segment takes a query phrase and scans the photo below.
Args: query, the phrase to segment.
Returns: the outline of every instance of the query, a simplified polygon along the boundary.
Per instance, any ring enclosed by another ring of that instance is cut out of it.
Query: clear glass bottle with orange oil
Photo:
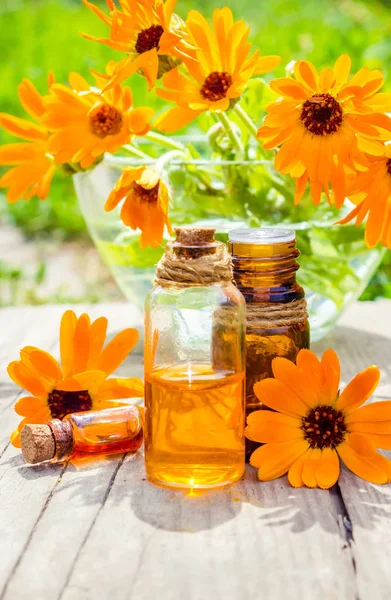
[[[222,486],[238,480],[244,473],[244,384],[245,370],[244,355],[245,301],[232,282],[232,265],[224,244],[214,241],[214,229],[177,228],[177,240],[167,245],[166,252],[157,270],[156,285],[147,298],[145,315],[145,459],[147,476],[154,483],[169,486],[189,488],[206,488]]]
[[[310,336],[304,289],[296,282],[296,273],[299,268],[297,259],[300,254],[296,246],[295,232],[281,228],[235,229],[229,233],[229,247],[232,257],[235,283],[245,298],[247,311],[246,348],[246,415],[262,407],[262,403],[255,395],[253,389],[255,382],[268,377],[273,377],[272,368],[272,360],[279,355],[295,362],[299,350],[309,348]],[[258,444],[246,440],[246,454],[247,460]]]

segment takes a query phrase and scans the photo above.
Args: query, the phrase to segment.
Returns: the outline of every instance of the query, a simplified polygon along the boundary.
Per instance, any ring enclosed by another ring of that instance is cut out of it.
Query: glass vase
[[[306,289],[309,308],[312,341],[318,340],[328,333],[349,305],[360,297],[380,264],[385,251],[379,247],[369,251],[365,246],[363,226],[346,225],[342,227],[335,222],[350,208],[345,206],[340,213],[329,207],[326,201],[316,208],[307,194],[296,208],[293,203],[294,183],[276,173],[270,161],[181,160],[176,159],[168,163],[163,167],[171,188],[172,198],[170,217],[173,226],[188,224],[216,227],[217,239],[226,241],[229,230],[240,227],[281,226],[296,230],[297,245],[301,253],[298,281]],[[145,160],[107,156],[94,170],[74,175],[74,182],[81,209],[91,237],[121,290],[130,302],[143,306],[146,294],[151,289],[156,265],[163,253],[165,243],[169,238],[168,233],[158,248],[140,249],[140,233],[125,226],[120,219],[120,207],[109,213],[104,211],[104,204],[115,183],[125,167],[145,165]],[[162,171],[162,163],[156,160],[156,165]]]

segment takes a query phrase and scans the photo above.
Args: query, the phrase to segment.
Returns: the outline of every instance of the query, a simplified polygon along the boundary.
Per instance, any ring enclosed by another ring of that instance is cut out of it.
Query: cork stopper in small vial
[[[194,227],[188,226],[186,227],[179,227],[175,228],[176,236],[176,240],[172,243],[172,248],[176,256],[181,258],[196,259],[211,254],[215,254],[218,247],[222,246],[222,243],[215,240],[215,228],[211,227]]]
[[[276,227],[264,227],[260,228],[236,229],[229,232],[229,242],[234,243],[260,245],[272,245],[292,242],[296,239],[295,232],[292,230]]]
[[[26,424],[22,430],[21,435],[21,447],[23,456],[26,462],[31,464],[35,464],[50,460],[54,458],[56,451],[56,445],[52,430],[49,425],[43,424]]]
[[[213,243],[215,242],[215,228],[211,227],[175,227],[176,239],[176,243],[186,246],[200,246]]]

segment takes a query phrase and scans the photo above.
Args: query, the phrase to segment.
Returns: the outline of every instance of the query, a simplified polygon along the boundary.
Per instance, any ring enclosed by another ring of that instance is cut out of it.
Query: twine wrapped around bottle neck
[[[162,286],[176,284],[199,285],[208,285],[221,282],[232,282],[233,274],[231,258],[224,244],[214,240],[214,228],[176,228],[177,240],[168,244],[164,255],[158,264],[155,277],[155,284]]]
[[[274,328],[288,326],[298,323],[302,323],[308,320],[307,304],[306,299],[303,298],[298,300],[287,303],[271,303],[247,304],[246,310],[247,318],[247,326],[255,328]]]

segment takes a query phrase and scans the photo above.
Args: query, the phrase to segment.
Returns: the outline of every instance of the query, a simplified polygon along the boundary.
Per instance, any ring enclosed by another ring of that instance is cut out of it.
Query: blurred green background
[[[80,255],[81,274],[86,270],[86,252],[93,252],[78,207],[71,180],[56,175],[49,199],[44,202],[34,200],[7,206],[4,195],[0,193],[0,305],[57,301],[93,301],[117,297],[117,290],[97,258],[91,258],[96,277],[78,289],[72,289],[68,281]],[[281,54],[283,66],[293,59],[308,58],[319,67],[331,64],[342,52],[350,53],[355,71],[364,64],[372,68],[381,68],[388,80],[387,87],[391,90],[391,0],[271,0],[267,3],[256,0],[226,0],[237,17],[242,17],[252,24],[252,41],[259,46],[263,54]],[[45,91],[47,73],[52,69],[58,81],[65,81],[69,72],[75,70],[88,77],[90,67],[101,71],[109,59],[122,56],[101,45],[88,41],[79,36],[80,31],[106,36],[107,28],[78,0],[0,0],[0,48],[1,62],[0,111],[24,116],[15,91],[23,77],[29,77],[41,92]],[[391,297],[391,261],[389,252],[382,266],[364,296],[365,300],[381,296]],[[208,16],[216,6],[224,5],[218,0],[178,0],[177,11],[183,18],[194,7]],[[159,103],[153,94],[148,96],[143,80],[137,76],[132,83],[136,102]],[[44,285],[51,271],[61,269],[65,270],[59,286]],[[60,252],[71,253],[72,260],[57,262]],[[10,140],[0,131],[0,144]],[[96,4],[106,5],[104,1],[95,0]],[[281,66],[277,75],[284,73]],[[38,293],[43,285],[44,293]]]

